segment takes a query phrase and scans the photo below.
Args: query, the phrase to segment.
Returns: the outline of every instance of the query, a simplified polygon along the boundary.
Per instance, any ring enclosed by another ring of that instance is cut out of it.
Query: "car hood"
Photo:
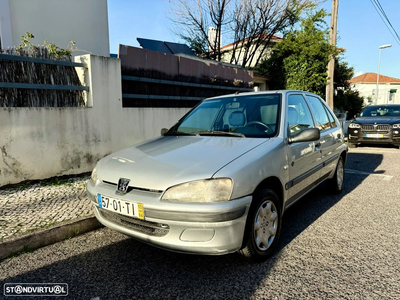
[[[365,124],[389,124],[391,125],[400,123],[400,117],[359,117],[352,121],[352,123]]]
[[[164,190],[169,187],[181,183],[200,179],[211,178],[217,171],[237,158],[254,148],[268,141],[270,139],[217,137],[193,136],[166,136],[145,142],[114,153],[100,160],[97,166],[98,178],[101,180],[113,183],[117,183],[120,178],[126,178],[130,179],[130,186],[147,189],[158,190]]]

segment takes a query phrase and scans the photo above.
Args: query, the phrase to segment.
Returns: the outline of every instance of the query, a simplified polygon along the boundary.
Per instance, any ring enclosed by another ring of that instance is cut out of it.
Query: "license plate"
[[[366,134],[366,137],[369,138],[384,138],[384,135],[382,134]]]
[[[141,219],[144,219],[144,215],[143,204],[141,203],[131,202],[127,201],[98,194],[98,204],[100,208],[104,209],[124,215]]]

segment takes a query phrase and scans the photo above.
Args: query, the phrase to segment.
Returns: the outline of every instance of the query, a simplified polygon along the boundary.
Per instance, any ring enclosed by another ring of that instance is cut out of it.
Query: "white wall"
[[[10,15],[9,0],[0,0],[0,41],[1,45],[12,45],[12,35],[11,24]]]
[[[121,81],[121,65],[119,59],[88,55],[75,57],[75,61],[87,63],[88,67],[84,80],[91,90],[88,94],[89,103],[93,103],[93,107],[83,108],[0,108],[0,186],[7,184],[20,182],[24,180],[41,179],[59,175],[75,174],[91,171],[97,160],[112,152],[160,135],[161,128],[170,127],[187,112],[189,108],[122,108]]]
[[[263,45],[258,48],[255,53],[254,57],[251,62],[251,64],[247,63],[246,66],[252,68],[256,66],[257,59],[262,55],[262,59],[266,59],[270,57],[271,55],[273,45],[278,42],[275,40],[271,40],[266,48],[263,53],[261,53],[263,46]],[[227,49],[222,50],[227,51],[222,54],[221,61],[229,63],[233,52],[233,46]],[[242,64],[245,52],[245,48],[241,46],[236,49],[236,58],[238,58],[238,65]],[[250,52],[254,51],[255,45],[251,45],[250,48]]]
[[[379,88],[378,101],[376,102],[375,94],[376,87],[376,83],[357,83],[352,85],[352,90],[359,90],[360,96],[364,97],[364,101],[365,105],[374,104],[388,104],[386,103],[392,104],[397,103],[395,104],[400,104],[400,84],[379,84]],[[393,94],[393,98],[391,102],[389,99],[390,95],[389,91],[392,89],[397,89],[397,92]],[[372,102],[368,102],[367,97],[372,97]]]
[[[74,53],[74,55],[88,53],[104,56],[109,56],[109,38],[108,23],[107,0],[0,0],[0,11],[9,4],[9,17],[10,21],[5,20],[1,26],[1,30],[0,35],[3,35],[3,31],[10,27],[12,32],[12,41],[2,41],[2,48],[16,46],[20,44],[21,36],[28,32],[32,33],[35,37],[31,42],[35,45],[42,45],[45,40],[62,48],[66,48],[70,41],[75,41],[78,48],[85,51]],[[8,21],[12,24],[7,25]]]

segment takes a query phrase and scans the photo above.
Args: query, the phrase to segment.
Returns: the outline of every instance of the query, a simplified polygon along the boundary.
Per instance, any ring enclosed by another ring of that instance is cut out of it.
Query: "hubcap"
[[[339,161],[337,169],[337,186],[339,190],[342,189],[344,178],[344,169],[343,165],[342,160],[339,160]]]
[[[274,203],[269,200],[265,200],[259,208],[256,214],[254,221],[254,233],[255,243],[260,251],[265,251],[270,247],[274,240],[276,234],[278,223],[278,215],[277,210]]]

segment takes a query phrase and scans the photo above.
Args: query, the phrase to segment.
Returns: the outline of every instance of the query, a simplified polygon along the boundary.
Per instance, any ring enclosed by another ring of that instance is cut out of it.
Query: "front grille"
[[[162,237],[169,233],[169,226],[165,224],[161,224],[153,222],[146,221],[130,217],[107,211],[99,208],[99,211],[102,217],[111,222],[129,229],[143,233],[152,236]]]
[[[164,192],[162,190],[158,190],[145,188],[136,187],[128,186],[127,190],[127,194],[128,193],[133,190],[143,191],[148,192],[156,193],[160,193]],[[116,187],[117,185],[117,183],[112,182],[103,180],[102,182],[106,184],[111,185]]]
[[[379,130],[377,131],[389,131],[391,130],[391,126],[389,125],[378,125],[377,129]]]
[[[376,131],[383,132],[389,132],[391,130],[391,126],[389,125],[383,124],[379,124],[381,125],[362,125],[361,127],[363,131],[367,131],[376,132]]]
[[[374,126],[372,125],[362,125],[362,130],[365,131],[375,131]]]

